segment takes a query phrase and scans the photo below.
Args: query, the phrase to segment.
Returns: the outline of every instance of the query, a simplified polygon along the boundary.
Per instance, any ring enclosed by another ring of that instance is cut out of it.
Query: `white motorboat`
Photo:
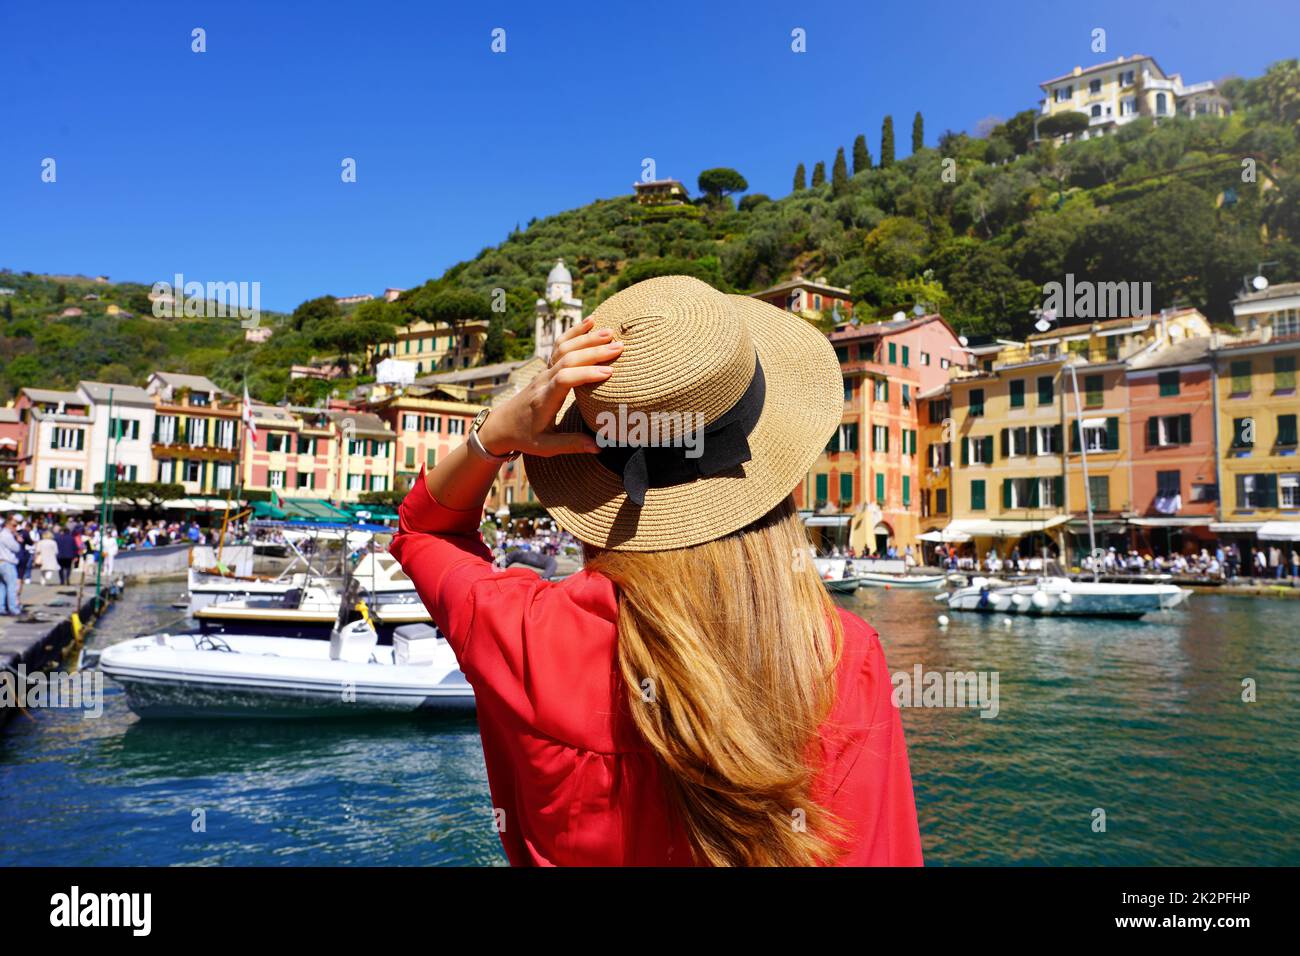
[[[862,586],[875,587],[914,589],[934,589],[940,586],[946,579],[946,574],[892,574],[868,572],[863,572],[858,576]]]
[[[1062,575],[1038,577],[1034,582],[1010,584],[979,577],[972,578],[969,585],[935,597],[937,601],[945,601],[952,610],[1035,616],[1080,616],[1137,619],[1146,614],[1175,608],[1185,603],[1191,592],[1173,585],[1159,584],[1120,584],[1074,581]]]
[[[221,636],[205,634],[161,634],[137,638],[105,648],[97,659],[101,670],[124,688],[130,708],[141,717],[187,718],[355,716],[423,711],[468,715],[474,712],[474,693],[461,671],[451,648],[434,627],[422,624],[400,630],[391,647],[379,647],[377,633],[365,619],[335,629],[330,641],[258,636]]]
[[[291,590],[303,588],[308,581],[308,573],[298,572],[276,578],[225,573],[215,568],[189,567],[188,572],[188,607],[191,613],[217,602],[233,600],[261,599],[282,597]]]

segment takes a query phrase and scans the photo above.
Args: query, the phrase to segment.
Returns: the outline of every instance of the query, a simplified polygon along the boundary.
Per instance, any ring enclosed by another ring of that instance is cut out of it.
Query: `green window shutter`
[[[79,428],[76,431],[76,450],[80,451],[84,449],[85,429]]]
[[[1008,478],[1004,478],[1002,482],[1002,509],[1007,510],[1011,509],[1011,500],[1012,480]]]
[[[1147,419],[1147,443],[1148,447],[1156,447],[1159,443],[1159,422],[1157,417],[1153,416]]]
[[[984,480],[973,480],[971,483],[971,510],[985,510],[986,505],[985,492],[985,484]]]
[[[1029,498],[1028,503],[1029,507],[1034,508],[1040,507],[1040,482],[1036,477],[1029,479]]]
[[[853,475],[849,473],[842,473],[840,476],[840,501],[843,502],[851,503],[853,498]]]
[[[903,367],[909,367],[909,347],[903,344],[902,349],[902,363]]]
[[[1190,414],[1183,414],[1179,416],[1179,428],[1180,442],[1184,444],[1190,444],[1192,441],[1192,420]]]
[[[888,362],[891,364],[896,364],[897,353],[896,352],[896,344],[891,341],[888,345]]]
[[[1158,377],[1159,393],[1160,397],[1169,397],[1179,395],[1180,387],[1180,376],[1178,370],[1159,373]]]
[[[884,473],[879,472],[875,474],[876,502],[883,505],[885,498],[885,477]]]
[[[902,495],[904,507],[909,507],[911,502],[910,476],[904,475],[902,478]]]
[[[1278,477],[1275,473],[1262,476],[1262,484],[1264,495],[1264,507],[1269,508],[1278,508]]]
[[[1288,446],[1297,444],[1297,416],[1293,414],[1277,416],[1277,445]]]
[[[819,473],[816,477],[816,498],[817,502],[825,502],[828,498],[828,475]]]
[[[1010,404],[1012,408],[1020,408],[1025,406],[1025,381],[1022,379],[1016,379],[1009,382],[1010,394]]]
[[[1071,450],[1074,452],[1080,452],[1080,436],[1078,422],[1076,420],[1071,422]]]
[[[1062,509],[1064,505],[1064,477],[1059,475],[1052,478],[1053,484],[1053,494],[1055,506]]]
[[[1038,403],[1041,405],[1051,404],[1054,400],[1054,389],[1053,378],[1046,376],[1038,377],[1037,385],[1038,397]]]
[[[82,471],[78,468],[74,473],[74,490],[80,491],[82,487]]]
[[[1244,361],[1234,361],[1230,363],[1230,375],[1232,380],[1231,389],[1233,395],[1249,394],[1251,390],[1252,365],[1248,359]]]
[[[1119,450],[1119,425],[1118,418],[1114,417],[1107,418],[1107,430],[1106,447],[1108,451],[1115,451]]]
[[[1053,443],[1053,447],[1058,454],[1063,450],[1063,431],[1062,426],[1058,424],[1052,427]]]
[[[994,460],[994,440],[992,434],[984,438],[985,446],[984,451],[985,463],[992,463]]]
[[[1296,384],[1295,372],[1296,368],[1296,360],[1294,356],[1276,356],[1274,360],[1274,386],[1276,391],[1294,389]]]
[[[888,380],[884,380],[882,384],[883,384],[883,400],[888,403],[889,400],[889,384]]]
[[[961,464],[965,466],[969,464],[969,445],[970,441],[969,437],[963,437],[961,440]]]
[[[1010,453],[1009,442],[1009,429],[1005,428],[1000,430],[1000,435],[1001,453],[1003,458],[1008,458]]]

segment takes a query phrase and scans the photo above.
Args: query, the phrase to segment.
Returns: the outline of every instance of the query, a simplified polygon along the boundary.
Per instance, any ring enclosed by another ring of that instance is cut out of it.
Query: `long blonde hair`
[[[618,658],[634,721],[660,762],[669,797],[680,812],[697,862],[715,865],[813,865],[833,862],[842,826],[812,799],[818,731],[834,702],[834,671],[843,647],[840,619],[812,563],[806,534],[790,497],[757,522],[722,538],[693,547],[648,553],[588,549],[588,567],[610,578],[618,588]]]

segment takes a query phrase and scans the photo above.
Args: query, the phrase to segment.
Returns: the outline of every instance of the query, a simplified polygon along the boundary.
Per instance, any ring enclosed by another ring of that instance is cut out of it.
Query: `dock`
[[[22,614],[18,617],[0,616],[0,671],[13,671],[24,664],[27,673],[62,665],[80,645],[82,635],[98,615],[93,579],[84,582],[78,581],[65,585],[39,583],[39,573],[35,579],[25,583],[22,593]],[[102,606],[106,608],[121,588],[107,581],[101,584]],[[0,728],[12,715],[12,708],[0,707]],[[79,623],[74,623],[74,613]]]

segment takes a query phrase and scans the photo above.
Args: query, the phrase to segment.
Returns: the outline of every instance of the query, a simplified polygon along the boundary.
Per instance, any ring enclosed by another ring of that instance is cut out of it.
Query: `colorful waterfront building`
[[[76,389],[91,406],[91,424],[88,448],[89,485],[91,491],[105,479],[106,465],[114,469],[116,481],[149,483],[154,479],[154,461],[151,445],[155,422],[155,400],[144,389],[129,385],[81,381]]]
[[[374,412],[346,409],[329,411],[328,415],[339,438],[338,453],[335,462],[334,487],[338,501],[357,502],[363,492],[373,491],[378,492],[394,489],[395,433]]]
[[[395,440],[394,487],[399,492],[409,490],[422,468],[432,469],[437,463],[465,440],[470,424],[483,406],[459,400],[446,391],[435,386],[409,388],[369,406],[391,431]]]
[[[280,496],[299,495],[310,497],[328,497],[327,489],[321,488],[322,494],[316,494],[317,474],[314,443],[311,439],[301,440],[302,421],[286,407],[250,402],[250,415],[254,429],[244,428],[241,484],[246,491],[273,492]]]
[[[1140,355],[1129,362],[1126,375],[1130,411],[1129,434],[1131,489],[1130,546],[1143,554],[1176,554],[1188,549],[1212,548],[1211,524],[1217,519],[1219,491],[1216,462],[1213,372],[1209,334],[1169,342],[1169,346]]]
[[[489,325],[486,320],[465,320],[454,327],[443,323],[416,322],[397,329],[391,342],[377,348],[367,348],[366,362],[374,363],[386,357],[414,363],[417,375],[470,367],[478,364],[481,360]]]
[[[814,322],[820,321],[825,316],[833,317],[836,324],[849,322],[853,316],[853,305],[850,288],[830,285],[824,277],[810,279],[797,275],[789,280],[752,294],[753,297]]]
[[[1300,409],[1296,388],[1296,370],[1300,355],[1300,283],[1289,283],[1241,296],[1232,304],[1239,334],[1232,337],[1216,335],[1212,351],[1216,379],[1221,515],[1215,530],[1249,547],[1290,541],[1286,546],[1300,548],[1300,458],[1297,454],[1297,419]]]
[[[181,484],[188,495],[226,496],[234,488],[239,457],[241,402],[203,376],[156,371],[149,378],[144,390],[154,399],[155,412],[151,451],[155,466],[152,481]]]
[[[91,404],[80,392],[26,387],[19,390],[14,406],[27,430],[27,441],[19,461],[22,471],[22,483],[37,495],[27,497],[31,507],[63,505],[73,508],[94,507],[90,458]]]
[[[844,323],[828,336],[839,358],[844,387],[844,408],[841,425],[795,494],[797,505],[806,512],[806,524],[820,536],[820,544],[844,543],[861,553],[884,553],[891,545],[901,552],[908,546],[916,548],[921,513],[918,404],[921,393],[941,386],[954,363],[964,364],[966,357],[949,325],[937,314],[917,318],[869,324]]]
[[[27,428],[18,409],[13,407],[0,407],[0,476],[4,476],[11,485],[23,487],[24,483],[21,464],[27,440]]]

